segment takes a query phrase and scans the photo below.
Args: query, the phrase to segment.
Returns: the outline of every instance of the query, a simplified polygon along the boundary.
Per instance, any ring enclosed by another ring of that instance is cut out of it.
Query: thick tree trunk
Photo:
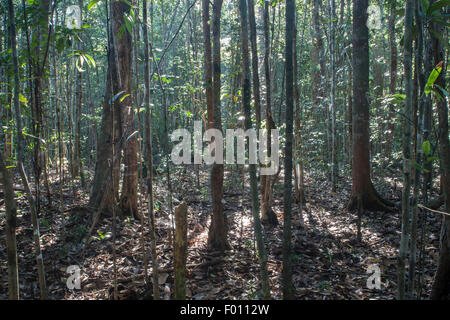
[[[120,90],[116,60],[116,53],[110,19],[110,7],[105,2],[107,17],[108,53],[108,63],[106,87],[105,97],[100,133],[99,137],[96,163],[92,189],[88,205],[92,208],[108,215],[112,215],[113,209],[116,205],[118,200],[118,196],[120,173],[120,147],[121,143],[120,135],[121,131],[120,120],[120,106],[114,98],[114,92],[119,93]],[[112,177],[111,174],[111,165],[112,167]]]
[[[353,0],[353,52],[352,56],[353,72],[353,108],[352,112],[353,144],[352,179],[352,197],[348,206],[351,211],[357,207],[357,197],[361,194],[361,199],[364,209],[381,210],[391,211],[391,205],[380,197],[376,191],[371,181],[370,174],[369,141],[369,104],[368,100],[369,82],[369,55],[367,19],[367,14],[368,0]]]
[[[117,99],[120,105],[121,115],[121,139],[123,142],[123,157],[124,169],[122,191],[120,205],[123,215],[138,217],[137,198],[138,163],[137,158],[137,136],[135,133],[135,123],[134,125],[135,112],[132,105],[131,84],[132,43],[132,36],[124,25],[125,16],[130,13],[131,6],[127,3],[122,1],[114,1],[112,4],[112,15],[113,37],[114,38],[117,57],[119,84],[121,88],[113,94],[124,93]]]

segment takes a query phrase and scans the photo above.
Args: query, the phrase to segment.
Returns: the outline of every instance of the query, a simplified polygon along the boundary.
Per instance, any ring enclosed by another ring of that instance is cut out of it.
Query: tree
[[[445,44],[441,36],[445,34],[443,25],[437,22],[432,22],[431,28],[429,29],[432,42],[433,58],[433,62],[437,69],[441,66],[442,70],[435,82],[436,92],[436,101],[438,112],[438,116],[439,126],[438,131],[441,172],[441,182],[445,200],[445,211],[447,215],[443,215],[440,240],[440,249],[438,265],[434,278],[430,299],[436,300],[439,299],[450,299],[450,216],[448,215],[450,212],[450,148],[448,134],[449,130],[448,119],[448,108],[445,96],[446,80],[446,66],[442,64],[446,62],[445,48]],[[437,2],[430,1],[430,6]],[[448,5],[446,9],[448,14]]]
[[[406,97],[405,101],[404,114],[405,117],[403,125],[403,179],[402,202],[402,221],[400,246],[398,264],[398,292],[397,297],[400,301],[405,298],[405,267],[408,248],[409,232],[410,206],[411,169],[411,129],[412,109],[413,96],[412,77],[412,35],[413,13],[413,0],[407,0],[405,11],[405,24],[404,47],[405,93]]]
[[[122,193],[120,201],[122,214],[137,217],[137,153],[136,132],[134,132],[134,110],[131,104],[131,35],[124,21],[130,13],[130,4],[122,1],[113,1],[111,5],[111,16],[112,20],[109,28],[108,65],[107,81],[101,131],[94,178],[89,205],[99,211],[111,213],[118,200],[118,195],[120,175],[121,151],[124,151],[124,172]],[[112,174],[110,178],[110,171],[111,167]]]
[[[368,0],[353,0],[353,51],[352,55],[353,75],[353,82],[352,125],[353,131],[352,135],[353,139],[352,146],[353,151],[352,172],[352,196],[349,205],[349,210],[356,208],[358,196],[361,196],[362,204],[365,209],[382,210],[391,210],[391,204],[387,201],[381,198],[373,186],[370,176],[369,141],[369,103],[368,99],[369,83],[369,55],[367,17]]]
[[[227,222],[223,210],[223,190],[224,168],[223,164],[213,163],[210,176],[211,188],[212,212],[211,223],[208,236],[208,246],[212,249],[223,251],[230,248],[227,238]],[[223,0],[214,0],[213,7],[213,21],[212,25],[213,41],[212,61],[213,69],[213,106],[214,129],[222,131],[221,109],[220,102],[221,71],[220,40],[220,27],[221,13]]]
[[[261,224],[259,215],[258,192],[256,169],[256,164],[249,164],[249,169],[251,193],[252,212],[253,218],[254,230],[257,243],[258,254],[260,266],[262,288],[264,299],[270,299],[270,291],[267,264],[267,258]],[[252,128],[250,108],[250,104],[251,96],[249,58],[248,46],[247,15],[247,0],[239,0],[239,7],[241,19],[241,43],[243,79],[243,106],[245,117],[245,130],[248,130]],[[256,38],[252,40],[256,45]],[[248,5],[253,5],[250,1]]]
[[[331,79],[330,101],[331,103],[331,129],[332,133],[331,142],[331,175],[332,191],[335,192],[337,183],[337,173],[338,167],[337,154],[336,119],[336,107],[335,96],[336,86],[335,82],[336,78],[335,55],[335,19],[336,14],[335,9],[335,0],[331,0],[331,7],[330,24],[330,41]]]
[[[292,174],[293,126],[294,94],[293,54],[294,50],[293,46],[294,42],[295,18],[295,0],[286,0],[286,46],[285,50],[286,70],[286,134],[284,167],[284,214],[283,237],[283,269],[282,273],[283,299],[293,299],[291,256],[291,223],[292,201]]]
[[[135,110],[132,105],[131,88],[131,73],[132,51],[132,36],[126,25],[128,19],[129,19],[131,7],[129,3],[122,1],[112,1],[112,14],[113,36],[115,37],[117,60],[116,59],[118,73],[119,85],[118,91],[113,92],[116,95],[122,91],[119,101],[122,129],[121,138],[124,142],[123,149],[124,172],[123,177],[122,193],[120,203],[122,214],[132,216],[138,218],[137,197],[137,175],[138,171],[137,150],[137,136],[134,127]]]
[[[272,116],[271,105],[271,78],[270,63],[269,59],[271,50],[270,44],[269,19],[269,1],[265,1],[264,4],[264,63],[265,76],[266,94],[266,108],[265,117],[267,136],[268,156],[271,156],[271,130],[276,129],[275,123]],[[271,206],[271,194],[273,177],[261,175],[260,179],[261,181],[261,220],[263,223],[267,223],[271,225],[277,225],[278,223],[277,217]]]
[[[152,269],[153,291],[153,296],[154,300],[159,300],[158,271],[158,264],[156,243],[155,220],[154,208],[153,189],[153,165],[152,148],[151,121],[150,98],[150,69],[148,29],[146,24],[143,24],[144,58],[144,70],[145,92],[144,102],[145,106],[145,143],[147,158],[146,165],[147,163],[147,179],[148,201],[148,212],[150,227],[151,249],[152,261],[153,271]],[[147,0],[142,1],[143,11],[143,21],[147,21]]]

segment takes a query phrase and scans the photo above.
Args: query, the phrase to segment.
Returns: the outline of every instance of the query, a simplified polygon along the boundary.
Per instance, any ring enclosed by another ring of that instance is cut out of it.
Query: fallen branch
[[[424,205],[418,204],[417,206],[424,209],[428,210],[434,213],[441,214],[448,216],[450,216],[450,214],[445,212],[440,211],[431,209],[432,208],[425,207]]]

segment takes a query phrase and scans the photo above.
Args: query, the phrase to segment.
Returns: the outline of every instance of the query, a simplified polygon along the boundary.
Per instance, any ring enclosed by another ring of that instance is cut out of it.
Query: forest
[[[450,300],[450,157],[448,99],[448,77],[450,0],[0,0],[0,300]]]

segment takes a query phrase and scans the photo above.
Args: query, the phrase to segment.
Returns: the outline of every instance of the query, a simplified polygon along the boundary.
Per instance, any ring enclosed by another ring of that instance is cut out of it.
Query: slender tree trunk
[[[270,61],[269,59],[271,50],[269,28],[269,1],[265,1],[264,6],[264,64],[265,74],[266,96],[266,110],[265,115],[267,135],[268,156],[271,156],[271,130],[276,128],[272,115],[271,106],[271,80]],[[277,225],[278,223],[277,217],[271,207],[271,184],[274,177],[262,175],[260,176],[261,183],[261,222],[273,225]]]
[[[206,98],[208,121],[208,129],[213,128],[214,126],[214,107],[212,81],[212,55],[211,40],[209,0],[202,0],[202,24],[203,28],[204,48],[205,51],[204,56],[205,84]]]
[[[388,25],[389,33],[390,55],[390,84],[389,88],[390,94],[395,94],[397,85],[397,48],[395,36],[396,10],[396,1],[392,1],[390,7],[390,12]],[[395,129],[395,112],[394,108],[395,106],[391,104],[389,107],[389,118],[390,120],[388,126],[389,130],[387,136],[387,141],[386,146],[387,156],[391,156],[393,144]]]
[[[75,99],[75,146],[74,155],[73,170],[72,174],[74,179],[79,176],[81,177],[81,125],[82,103],[83,98],[82,83],[82,72],[75,67],[76,78]],[[80,13],[82,16],[83,6],[83,0],[78,0],[78,5],[80,8]],[[76,47],[77,50],[82,50],[82,42],[77,40]]]
[[[212,211],[211,223],[208,236],[208,246],[212,249],[223,251],[230,248],[227,238],[227,222],[223,210],[223,190],[224,168],[223,164],[213,163],[210,177],[211,185]],[[220,78],[221,74],[220,39],[220,23],[222,6],[223,0],[214,0],[213,7],[213,22],[212,26],[213,38],[213,90],[214,112],[214,129],[222,131],[221,111],[220,100],[220,89],[221,83]]]
[[[249,164],[252,210],[254,229],[257,245],[260,267],[262,288],[264,299],[270,299],[270,293],[269,280],[267,266],[267,258],[259,213],[258,195],[258,191],[256,169],[256,164]],[[241,20],[241,32],[243,83],[243,106],[245,118],[245,130],[248,130],[252,128],[250,106],[251,95],[249,61],[248,42],[247,19],[247,0],[240,0],[239,5]],[[253,40],[255,43],[254,50],[256,45],[256,34]],[[253,3],[248,4],[253,7]],[[255,70],[255,65],[253,65],[253,70]]]
[[[152,149],[151,121],[150,98],[150,78],[149,43],[147,26],[143,23],[144,53],[144,71],[145,91],[144,102],[146,110],[145,115],[145,139],[147,159],[147,177],[148,199],[148,211],[150,227],[151,252],[152,258],[152,264],[153,272],[152,270],[153,290],[154,300],[159,300],[158,265],[156,242],[155,221],[153,193],[153,172]],[[147,1],[143,1],[143,21],[147,21]]]
[[[331,4],[330,29],[330,43],[331,75],[331,89],[330,93],[331,111],[331,177],[332,191],[335,192],[337,183],[337,148],[336,125],[336,113],[335,90],[336,75],[335,58],[335,30],[336,26],[335,21],[336,14],[335,9],[335,0],[330,0]]]
[[[261,126],[261,101],[260,86],[259,73],[258,62],[257,45],[257,41],[256,22],[255,15],[254,0],[248,0],[248,10],[250,33],[252,68],[253,85],[254,105],[256,117],[256,127],[258,133]]]
[[[22,121],[19,96],[20,92],[20,86],[18,62],[16,44],[16,34],[13,4],[12,0],[9,0],[8,4],[10,17],[10,33],[14,70],[14,108],[16,120],[16,129],[18,152],[17,166],[29,201],[33,231],[34,252],[37,264],[38,276],[41,297],[42,301],[47,299],[47,292],[45,276],[45,270],[43,262],[43,257],[40,242],[40,236],[38,214],[36,202],[31,191],[23,163],[24,161],[24,145],[22,127]],[[25,21],[27,21],[27,17],[25,17]]]
[[[411,175],[411,130],[412,108],[413,99],[412,64],[412,38],[413,8],[414,10],[413,0],[407,0],[405,12],[404,56],[405,84],[405,91],[406,97],[405,102],[403,130],[403,179],[402,202],[402,219],[401,236],[398,263],[398,288],[397,299],[402,300],[405,298],[405,266],[407,262],[408,243],[410,234],[410,197]]]
[[[294,91],[293,76],[293,52],[295,21],[295,0],[286,0],[286,46],[285,50],[286,68],[286,138],[285,147],[284,180],[284,214],[283,237],[283,266],[282,275],[283,299],[294,299],[292,279],[291,254],[291,223],[292,201],[292,162],[293,128]]]
[[[15,236],[16,228],[16,220],[17,210],[14,197],[13,182],[8,169],[2,152],[0,152],[0,179],[4,187],[4,196],[6,208],[6,241],[8,273],[8,284],[9,300],[19,300],[19,286],[18,279],[19,281],[17,255],[16,234]]]

